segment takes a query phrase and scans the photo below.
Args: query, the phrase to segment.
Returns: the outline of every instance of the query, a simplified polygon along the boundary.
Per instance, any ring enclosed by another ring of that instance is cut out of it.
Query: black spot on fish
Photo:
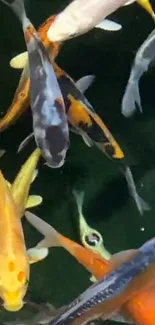
[[[66,138],[63,133],[60,126],[49,126],[46,130],[45,136],[45,140],[48,144],[48,148],[52,156],[54,156],[61,152],[66,146]]]
[[[113,146],[111,144],[107,143],[106,145],[105,143],[105,150],[106,154],[113,158],[114,154],[115,154],[115,150]]]

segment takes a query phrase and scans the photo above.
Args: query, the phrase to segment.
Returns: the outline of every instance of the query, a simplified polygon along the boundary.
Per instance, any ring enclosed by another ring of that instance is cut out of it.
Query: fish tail
[[[123,171],[123,173],[126,179],[130,195],[134,198],[136,204],[139,211],[142,216],[144,212],[145,211],[149,211],[151,209],[150,205],[141,198],[137,192],[136,187],[131,170],[127,165]]]
[[[135,79],[128,83],[125,93],[123,97],[121,111],[125,118],[126,117],[131,117],[135,112],[138,106],[140,113],[143,113],[141,104],[141,100],[140,95],[138,81],[139,80]]]
[[[26,211],[25,214],[26,219],[45,237],[42,241],[38,243],[36,247],[39,248],[43,247],[47,248],[48,247],[52,247],[61,246],[60,239],[61,235],[50,225],[46,222],[40,218],[28,211]]]
[[[78,211],[79,215],[83,215],[82,209],[84,198],[84,191],[81,191],[81,192],[74,189],[73,192],[74,197],[76,201]]]
[[[3,3],[10,7],[17,16],[21,22],[25,16],[26,16],[24,2],[23,0],[16,0],[11,3],[9,3],[9,2],[5,0],[1,0]]]

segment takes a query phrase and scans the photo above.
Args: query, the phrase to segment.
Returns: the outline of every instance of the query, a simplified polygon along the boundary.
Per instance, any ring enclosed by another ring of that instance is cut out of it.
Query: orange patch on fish
[[[86,124],[88,127],[92,125],[92,121],[91,118],[88,113],[84,108],[84,107],[81,103],[74,99],[75,98],[71,95],[68,96],[68,97],[71,103],[71,104],[68,110],[68,115],[69,119],[73,125],[79,127],[81,123]]]
[[[11,272],[15,270],[15,263],[12,261],[11,260],[8,264],[9,271]]]
[[[18,281],[22,283],[26,282],[25,281],[25,272],[21,271],[18,273]]]

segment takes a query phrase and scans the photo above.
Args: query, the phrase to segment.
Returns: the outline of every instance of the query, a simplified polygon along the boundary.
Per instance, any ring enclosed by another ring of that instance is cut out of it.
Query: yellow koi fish
[[[24,303],[23,300],[27,290],[29,278],[29,264],[31,264],[42,260],[47,256],[48,252],[47,248],[35,249],[30,249],[26,251],[24,236],[22,228],[21,219],[26,207],[36,206],[42,202],[42,198],[39,196],[28,196],[30,185],[34,179],[34,172],[41,153],[37,148],[31,155],[21,169],[12,185],[5,180],[0,170],[0,209],[1,213],[0,224],[0,296],[4,302],[4,308],[9,311],[17,311],[21,309]]]
[[[22,308],[24,303],[23,299],[27,290],[28,283],[29,279],[29,263],[28,256],[25,245],[24,236],[21,223],[20,216],[20,212],[13,198],[11,191],[8,186],[5,180],[1,171],[0,172],[0,209],[1,213],[0,222],[0,296],[4,302],[4,308],[9,311],[17,311]]]

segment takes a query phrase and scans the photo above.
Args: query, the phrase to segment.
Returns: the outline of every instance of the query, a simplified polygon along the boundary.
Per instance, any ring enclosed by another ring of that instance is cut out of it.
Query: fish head
[[[26,293],[28,285],[29,277],[29,264],[24,267],[22,265],[22,259],[21,261],[21,265],[18,269],[18,265],[15,261],[10,261],[7,265],[7,271],[5,267],[3,270],[4,272],[0,274],[0,295],[3,301],[3,305],[6,310],[11,312],[15,312],[19,310],[23,307],[24,303],[23,299]]]
[[[76,36],[77,26],[77,21],[72,17],[71,16],[69,20],[68,17],[62,13],[58,14],[50,27],[47,32],[47,38],[48,38],[50,42],[59,42],[67,40],[72,38]]]

